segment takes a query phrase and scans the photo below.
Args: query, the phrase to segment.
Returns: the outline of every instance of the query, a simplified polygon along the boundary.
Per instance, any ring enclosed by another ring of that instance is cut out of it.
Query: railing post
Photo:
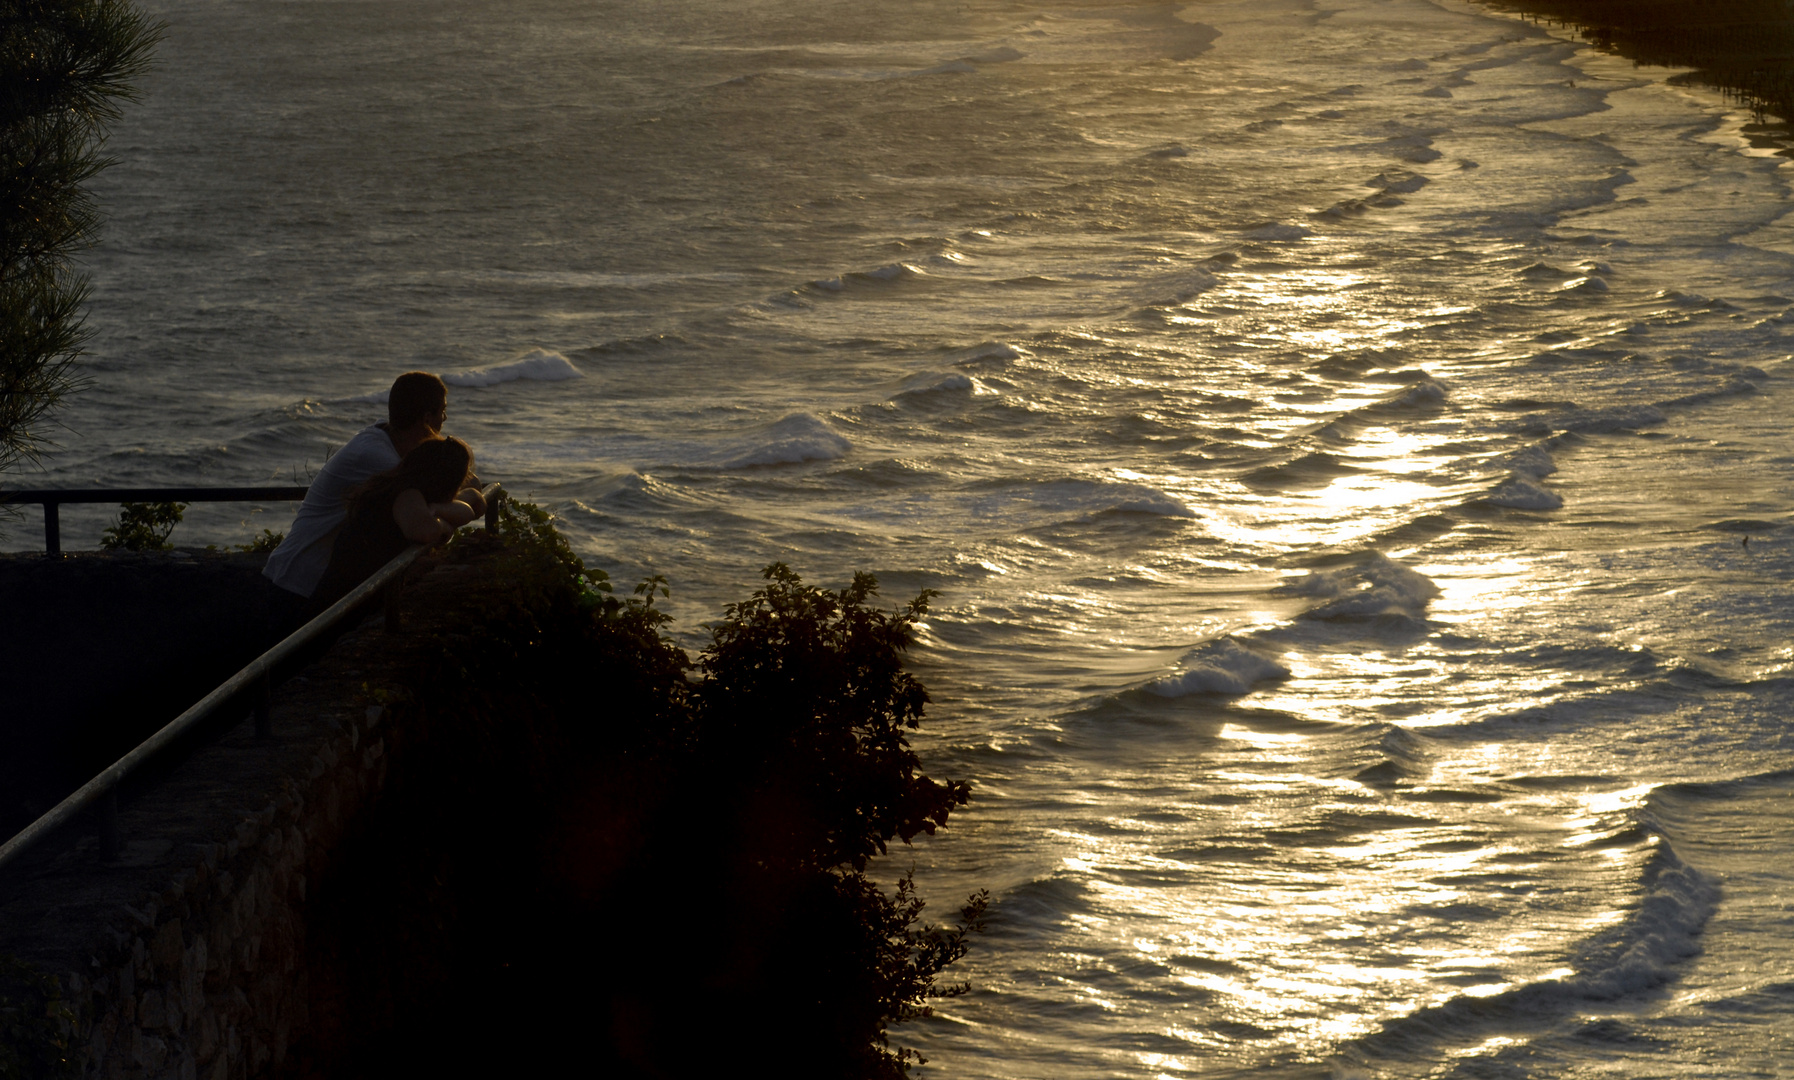
[[[385,631],[389,633],[398,633],[402,631],[402,619],[401,604],[404,575],[402,571],[388,583],[383,592],[384,601]]]
[[[54,501],[43,502],[46,554],[53,556],[60,555],[60,538],[59,503]]]
[[[113,788],[106,793],[101,803],[99,817],[101,858],[108,862],[118,860],[122,847],[122,841],[119,820],[119,801],[117,789]]]
[[[271,718],[270,714],[271,698],[271,672],[265,669],[258,683],[255,711],[255,735],[258,740],[266,740],[271,737]]]
[[[391,585],[398,585],[426,546],[419,544],[408,547],[354,589],[201,699],[10,838],[0,841],[0,870],[47,836],[92,812],[100,812],[102,848],[115,852],[121,849],[116,807],[118,785],[145,762],[194,729],[197,724],[226,705],[240,703],[245,692],[254,692],[257,679],[268,679],[271,689],[274,669],[372,601],[375,594]],[[43,494],[20,491],[16,501],[41,503]],[[386,593],[389,600],[397,600],[397,588]],[[106,819],[108,799],[111,803],[111,825]],[[396,604],[388,610],[396,617],[398,612]]]

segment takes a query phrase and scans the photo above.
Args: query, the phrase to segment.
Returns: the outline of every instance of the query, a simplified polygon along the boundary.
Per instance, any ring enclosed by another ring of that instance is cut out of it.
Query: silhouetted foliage
[[[987,896],[974,895],[947,926],[928,925],[913,881],[906,876],[889,891],[867,876],[868,861],[896,840],[934,832],[968,796],[968,784],[929,779],[907,741],[922,719],[928,694],[901,664],[930,595],[881,611],[870,574],[837,591],[811,587],[783,564],[765,569],[765,586],[723,612],[695,663],[666,633],[668,582],[655,575],[619,596],[603,573],[583,566],[539,507],[507,502],[492,537],[476,531],[459,536],[450,551],[495,553],[507,588],[472,636],[444,640],[433,669],[418,681],[437,701],[474,705],[468,716],[505,715],[511,732],[458,763],[433,764],[427,773],[444,794],[424,799],[435,829],[495,840],[475,847],[499,857],[529,822],[564,821],[541,860],[560,867],[561,884],[545,888],[533,945],[490,965],[491,978],[530,981],[534,963],[595,972],[588,995],[566,1004],[573,1022],[613,1033],[594,1069],[615,1076],[709,1076],[732,1069],[744,1047],[763,1037],[769,1009],[793,1036],[777,1049],[782,1073],[818,1077],[902,1077],[918,1056],[888,1045],[887,1026],[929,1014],[928,1000],[965,990],[939,981],[979,927]],[[542,759],[523,772],[559,778],[495,791],[492,767],[521,724],[534,728]],[[523,869],[489,868],[478,880],[516,883]],[[456,744],[477,747],[485,736],[477,730]]]
[[[277,549],[285,537],[284,533],[265,528],[260,533],[247,542],[235,545],[235,550],[245,553],[258,554],[268,554]]]
[[[700,678],[692,688],[695,775],[709,821],[739,823],[729,831],[734,888],[759,900],[746,906],[768,945],[717,976],[740,993],[761,992],[782,1003],[782,1022],[804,1033],[802,1049],[790,1049],[787,1061],[797,1072],[821,1076],[903,1076],[914,1052],[889,1049],[886,1025],[929,1014],[928,998],[963,991],[963,987],[936,987],[937,977],[965,952],[967,935],[979,925],[988,897],[974,896],[951,929],[919,925],[923,904],[907,876],[891,896],[864,875],[868,862],[893,840],[933,833],[970,794],[965,782],[938,782],[926,776],[906,737],[922,720],[928,697],[923,685],[902,669],[902,658],[932,594],[926,591],[892,613],[869,606],[878,589],[872,575],[859,574],[840,592],[808,586],[787,565],[773,564],[762,572],[768,585],[724,611],[696,665]]]
[[[905,734],[919,725],[928,697],[922,685],[902,669],[902,655],[911,642],[914,623],[925,613],[931,593],[924,591],[899,612],[886,614],[867,605],[878,589],[871,574],[857,574],[849,587],[838,592],[807,586],[784,564],[774,564],[763,571],[768,584],[743,603],[728,605],[697,665],[703,677],[696,689],[697,722],[708,754],[744,789],[780,842],[767,848],[767,858],[787,860],[798,870],[848,866],[858,871],[895,836],[906,842],[945,823],[951,809],[966,802],[968,785],[936,782],[923,775]]]
[[[112,525],[104,530],[100,547],[105,550],[149,551],[166,551],[173,547],[167,540],[173,529],[183,518],[183,514],[188,504],[173,502],[128,502],[121,504],[120,513]]]
[[[43,444],[37,424],[74,385],[70,369],[86,337],[81,314],[88,279],[72,267],[72,257],[95,241],[99,215],[86,184],[110,162],[97,155],[107,125],[118,119],[120,102],[135,96],[131,82],[147,69],[150,50],[161,31],[126,0],[0,0],[0,470],[37,455]]]

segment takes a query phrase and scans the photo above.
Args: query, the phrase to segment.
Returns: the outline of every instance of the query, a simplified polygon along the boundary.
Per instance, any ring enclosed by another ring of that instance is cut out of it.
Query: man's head
[[[388,430],[395,434],[413,432],[420,423],[426,426],[430,434],[438,433],[445,418],[447,389],[441,378],[434,374],[420,371],[412,371],[400,375],[392,385],[388,403]]]

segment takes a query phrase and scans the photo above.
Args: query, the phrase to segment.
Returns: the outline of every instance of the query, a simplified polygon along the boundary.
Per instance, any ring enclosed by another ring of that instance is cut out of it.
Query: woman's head
[[[390,474],[392,490],[419,489],[427,502],[442,502],[452,499],[471,475],[473,464],[472,452],[466,443],[453,437],[426,440],[411,450]]]

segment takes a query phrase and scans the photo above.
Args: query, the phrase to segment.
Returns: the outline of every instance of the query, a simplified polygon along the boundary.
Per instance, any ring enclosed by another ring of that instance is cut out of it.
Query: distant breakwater
[[[1794,11],[1782,0],[1482,0],[1494,6],[1570,26],[1593,45],[1644,64],[1696,69],[1680,79],[1721,89],[1761,114],[1770,113],[1787,122],[1794,121]]]
[[[388,635],[375,617],[276,693],[270,741],[239,723],[163,765],[120,812],[124,856],[106,863],[89,831],[73,827],[0,877],[0,991],[54,1024],[0,1027],[0,1053],[22,1040],[32,1075],[250,1077],[553,1071],[576,1035],[582,1059],[617,1075],[713,1075],[766,1038],[769,1024],[803,1033],[779,1053],[812,1075],[903,1076],[905,1059],[886,1045],[886,1025],[920,1014],[935,975],[962,954],[981,905],[969,905],[956,925],[925,926],[914,887],[885,891],[862,874],[867,854],[941,825],[966,789],[923,777],[899,730],[920,716],[926,693],[900,670],[907,616],[869,608],[869,578],[838,594],[805,587],[787,572],[721,622],[733,636],[697,664],[660,632],[662,581],[613,598],[603,574],[583,568],[539,510],[508,511],[500,539],[477,531],[426,565],[407,588],[405,632]],[[811,626],[794,651],[766,645],[765,627]],[[689,1034],[698,1021],[708,1032],[701,1050]]]

